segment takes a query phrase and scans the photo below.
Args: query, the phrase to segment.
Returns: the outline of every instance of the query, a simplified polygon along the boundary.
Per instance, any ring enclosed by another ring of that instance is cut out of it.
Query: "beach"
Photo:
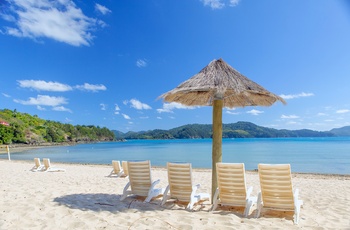
[[[187,211],[183,205],[168,201],[164,206],[160,206],[161,198],[154,199],[149,203],[144,203],[140,197],[131,196],[122,201],[118,201],[128,180],[124,178],[108,177],[113,167],[109,165],[99,165],[65,164],[51,161],[52,166],[66,169],[66,172],[31,172],[34,162],[0,160],[0,229],[300,229],[350,229],[350,221],[348,217],[350,210],[350,175],[292,174],[293,188],[299,188],[299,198],[303,200],[304,204],[301,210],[299,225],[293,225],[293,213],[264,210],[260,218],[255,219],[256,206],[253,207],[248,217],[244,218],[242,208],[219,207],[215,212],[210,212],[211,204],[207,201],[194,206],[193,211]],[[211,170],[193,168],[193,182],[202,184],[198,192],[211,193]],[[167,187],[167,173],[166,168],[152,168],[152,179],[161,179],[157,187]],[[257,196],[259,189],[259,181],[257,172],[246,171],[247,186],[254,186],[253,195]]]

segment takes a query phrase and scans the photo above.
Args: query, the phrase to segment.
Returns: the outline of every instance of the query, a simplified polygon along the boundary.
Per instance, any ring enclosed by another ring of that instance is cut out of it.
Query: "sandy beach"
[[[123,201],[118,201],[128,179],[124,178],[107,177],[113,168],[109,165],[86,165],[66,164],[51,162],[53,166],[64,168],[66,172],[31,172],[34,162],[0,160],[0,229],[300,229],[350,229],[350,221],[348,217],[350,210],[350,176],[332,175],[293,174],[293,186],[300,189],[300,198],[305,202],[301,210],[299,226],[293,224],[292,213],[286,212],[264,211],[259,219],[254,218],[256,210],[256,205],[252,209],[247,219],[243,217],[243,210],[238,208],[219,208],[213,212],[208,212],[211,207],[210,202],[205,202],[194,207],[193,211],[187,211],[183,205],[168,202],[164,207],[160,206],[161,198],[154,199],[149,203],[143,203],[141,199],[133,196],[127,198]],[[211,192],[211,170],[205,169],[194,169],[193,175],[195,183],[200,183],[201,187],[198,192]],[[167,183],[166,168],[152,168],[152,178],[161,180],[159,187],[166,187]],[[253,195],[257,195],[259,188],[258,174],[254,172],[247,172],[247,185],[254,187]]]

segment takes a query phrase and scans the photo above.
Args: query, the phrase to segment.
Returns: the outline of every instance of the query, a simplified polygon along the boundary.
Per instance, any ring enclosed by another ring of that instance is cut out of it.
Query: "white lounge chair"
[[[66,169],[54,167],[51,166],[50,159],[48,158],[43,158],[43,162],[45,167],[44,171],[47,172],[64,172],[65,170]]]
[[[42,171],[45,167],[45,166],[41,164],[40,158],[34,158],[34,162],[35,164],[31,170],[32,171],[36,172],[37,171]]]
[[[192,179],[192,168],[190,163],[169,163],[168,161],[167,165],[168,177],[168,181],[169,185],[167,186],[165,191],[163,195],[163,199],[161,205],[164,205],[168,199],[175,199],[179,201],[188,203],[186,209],[192,210],[195,203],[202,201],[209,200],[210,196],[206,193],[196,193],[197,189],[200,188],[200,184],[194,185]]]
[[[115,176],[119,177],[124,175],[124,170],[121,166],[120,161],[113,160],[112,162],[112,166],[113,168],[109,176],[117,175]]]
[[[127,161],[129,176],[129,181],[124,188],[123,193],[120,199],[121,201],[125,199],[128,195],[134,195],[146,197],[144,202],[149,202],[153,198],[163,194],[165,188],[154,188],[161,180],[152,181],[151,174],[151,165],[149,160],[145,161]],[[128,190],[129,188],[130,186],[130,190]]]
[[[218,186],[214,195],[213,201],[213,205],[211,211],[215,211],[219,204],[223,206],[228,206],[245,207],[244,213],[244,217],[248,217],[251,207],[257,202],[257,198],[250,196],[253,189],[253,187],[249,187],[248,190],[246,186],[245,173],[245,168],[243,163],[217,163],[216,165]]]
[[[299,192],[298,188],[293,191],[291,176],[291,169],[290,164],[258,164],[258,170],[259,174],[261,191],[258,196],[257,210],[256,217],[258,218],[263,208],[285,211],[294,211],[294,223],[298,225],[299,219],[300,209],[303,204],[303,201],[298,199]]]
[[[127,161],[122,161],[122,166],[124,173],[124,174],[127,178],[128,174],[128,168]]]

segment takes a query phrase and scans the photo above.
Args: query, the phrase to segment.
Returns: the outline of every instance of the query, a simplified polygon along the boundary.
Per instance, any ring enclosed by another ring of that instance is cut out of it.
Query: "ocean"
[[[292,172],[334,174],[345,174],[350,175],[350,137],[330,137],[325,138],[263,138],[231,139],[223,139],[222,152],[223,162],[241,162],[245,163],[246,170],[252,170],[257,169],[258,163],[269,163],[273,164],[282,163],[287,163],[291,164]],[[212,160],[211,156],[212,148],[212,139],[186,139],[184,140],[129,140],[125,142],[108,142],[88,144],[81,144],[73,146],[63,146],[34,149],[19,153],[11,153],[11,160],[33,160],[34,157],[45,158],[50,158],[51,162],[85,163],[88,164],[111,164],[111,160],[151,160],[152,166],[160,166],[165,167],[167,162],[190,162],[194,168],[211,168]],[[0,158],[7,159],[7,154],[2,154]]]

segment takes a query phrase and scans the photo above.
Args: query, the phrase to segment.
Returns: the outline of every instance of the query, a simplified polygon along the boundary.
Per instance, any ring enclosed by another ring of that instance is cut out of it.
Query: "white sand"
[[[50,163],[54,166],[65,168],[67,172],[33,172],[29,171],[35,163],[28,162],[0,160],[0,229],[300,229],[350,229],[350,176],[340,176],[301,174],[293,174],[293,186],[300,189],[300,198],[305,202],[301,212],[299,225],[293,225],[292,213],[286,212],[264,211],[259,219],[255,219],[254,215],[256,211],[254,205],[248,218],[242,216],[243,209],[221,208],[213,212],[208,211],[211,207],[209,201],[195,207],[193,211],[186,211],[184,206],[168,202],[165,207],[160,207],[161,198],[153,200],[149,203],[143,203],[141,199],[134,197],[129,197],[120,203],[119,198],[128,179],[107,177],[112,169],[112,166],[102,165],[82,165]],[[194,169],[194,181],[202,185],[199,192],[211,192],[211,170]],[[167,183],[166,170],[162,168],[152,168],[152,179],[161,179],[160,186],[165,187]],[[247,184],[254,186],[253,195],[257,195],[259,188],[258,176],[256,172],[247,172]]]

